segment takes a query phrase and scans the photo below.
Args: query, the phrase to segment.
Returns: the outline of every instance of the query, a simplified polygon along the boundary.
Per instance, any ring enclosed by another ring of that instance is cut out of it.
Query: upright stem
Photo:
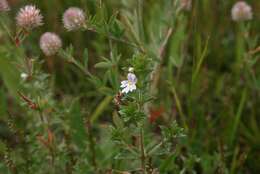
[[[92,154],[91,157],[92,164],[95,169],[95,171],[97,171],[97,167],[96,156],[95,147],[95,143],[94,138],[92,133],[91,122],[88,120],[86,124],[89,138],[89,148]]]
[[[146,161],[146,157],[144,148],[144,144],[143,139],[144,139],[143,134],[143,128],[140,128],[140,148],[141,154],[140,158],[141,162],[141,166],[143,174],[146,174],[146,169],[145,165]]]

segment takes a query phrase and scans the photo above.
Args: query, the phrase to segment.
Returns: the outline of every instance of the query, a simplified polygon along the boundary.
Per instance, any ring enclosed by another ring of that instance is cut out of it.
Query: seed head
[[[180,8],[187,11],[191,10],[192,6],[192,0],[180,0]]]
[[[47,32],[43,34],[40,39],[40,47],[43,52],[46,56],[51,56],[56,54],[62,46],[62,42],[59,36],[54,33],[48,32]]]
[[[232,8],[231,12],[232,20],[239,22],[240,21],[244,21],[252,19],[253,13],[252,15],[252,10],[251,6],[247,4],[247,3],[243,1],[238,1],[240,2],[235,3],[233,7]]]
[[[30,30],[39,26],[43,25],[42,21],[43,17],[40,13],[40,10],[38,9],[33,5],[26,5],[25,7],[21,8],[16,17],[17,23],[17,25],[25,29]]]
[[[11,10],[10,9],[8,2],[5,0],[0,0],[0,12],[3,12]]]
[[[71,7],[67,9],[63,15],[63,23],[65,28],[69,31],[78,29],[84,26],[85,22],[85,16],[84,11],[79,8],[75,7]]]

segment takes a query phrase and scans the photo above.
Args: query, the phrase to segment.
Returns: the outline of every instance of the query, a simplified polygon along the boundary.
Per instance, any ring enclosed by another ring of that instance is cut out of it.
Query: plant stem
[[[94,167],[95,171],[97,171],[97,167],[96,156],[95,147],[95,143],[94,138],[92,133],[91,122],[88,120],[86,124],[88,134],[89,138],[89,148],[92,155],[91,154],[91,159],[93,167]]]
[[[146,169],[145,164],[146,166],[145,162],[146,164],[146,157],[145,152],[143,138],[144,140],[143,129],[144,128],[140,128],[140,148],[141,154],[140,158],[141,162],[141,166],[143,174],[146,174]]]
[[[231,133],[230,144],[232,147],[233,143],[233,142],[235,138],[235,133],[236,135],[237,129],[239,124],[243,109],[244,109],[244,107],[247,95],[247,91],[245,88],[242,93],[242,94],[238,108],[237,113],[236,112],[233,128]]]
[[[91,123],[95,122],[103,111],[111,101],[113,97],[111,96],[106,96],[103,100],[98,106],[95,110],[94,112],[90,117],[90,121]]]
[[[175,87],[173,85],[172,89],[172,93],[173,93],[177,108],[179,112],[182,123],[183,124],[185,129],[188,130],[188,127],[186,119],[181,106],[181,103],[177,94]]]

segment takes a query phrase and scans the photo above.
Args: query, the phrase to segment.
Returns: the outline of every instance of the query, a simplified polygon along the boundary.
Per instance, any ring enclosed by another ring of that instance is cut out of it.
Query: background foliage
[[[254,15],[253,20],[243,23],[236,23],[231,20],[230,11],[236,0],[194,0],[190,11],[179,10],[176,1],[164,0],[46,0],[42,1],[32,0],[9,0],[12,10],[6,14],[1,14],[0,45],[0,173],[40,173],[120,173],[124,172],[137,173],[140,166],[138,149],[140,142],[139,128],[143,131],[145,148],[147,153],[146,168],[150,168],[155,173],[260,173],[260,167],[260,90],[259,51],[260,12],[260,4],[258,0],[247,0],[252,7]],[[34,4],[41,9],[44,19],[44,25],[37,30],[33,30],[18,48],[11,39],[17,31],[14,19],[19,8],[27,4]],[[61,21],[63,12],[70,6],[76,6],[85,10],[88,16],[87,23],[89,27],[95,28],[96,32],[85,30],[66,32]],[[63,41],[63,48],[57,56],[45,57],[41,52],[38,45],[40,35],[46,31],[58,32]],[[134,93],[117,99],[120,88],[120,81],[125,79],[128,67],[134,67],[138,80],[138,90]],[[39,106],[36,110],[28,106],[29,102],[23,99],[28,98]],[[30,74],[32,70],[32,79],[22,80],[20,73]]]

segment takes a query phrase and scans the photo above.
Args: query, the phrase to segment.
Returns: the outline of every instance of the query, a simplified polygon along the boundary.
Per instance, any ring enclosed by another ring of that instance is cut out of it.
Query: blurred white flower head
[[[26,80],[28,78],[28,74],[26,73],[21,73],[21,75],[20,75],[22,79],[22,80]]]
[[[136,86],[137,80],[136,75],[132,73],[128,73],[127,78],[128,79],[121,82],[121,86],[119,87],[123,88],[122,93],[126,93],[126,94],[135,90],[136,90]]]
[[[85,17],[86,19],[84,12],[79,8],[75,7],[71,7],[67,9],[63,15],[63,22],[64,26],[68,31],[75,30],[76,30],[84,26],[85,22]]]
[[[191,10],[192,6],[192,0],[180,0],[180,8],[186,10],[187,11]]]
[[[11,10],[10,9],[8,2],[5,0],[0,0],[0,12],[3,12]]]
[[[232,8],[231,12],[232,20],[237,21],[244,21],[252,19],[252,17],[253,15],[251,6],[247,4],[247,3],[243,1],[238,1],[240,2],[235,3],[233,7]]]
[[[60,38],[57,34],[49,32],[47,32],[43,34],[40,39],[40,47],[43,52],[46,56],[51,56],[56,54],[62,46],[62,42]]]
[[[134,68],[133,67],[129,67],[128,72],[132,73],[133,71],[134,73]]]
[[[42,18],[43,20],[43,16],[41,14],[39,9],[38,9],[33,5],[26,5],[25,7],[21,8],[16,17],[17,25],[25,29],[30,30],[39,26],[43,25]]]

